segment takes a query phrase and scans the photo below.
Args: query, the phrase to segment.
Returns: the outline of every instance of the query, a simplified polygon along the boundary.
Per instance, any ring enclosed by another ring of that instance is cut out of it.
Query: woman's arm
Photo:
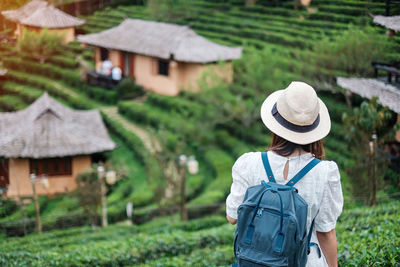
[[[235,225],[237,221],[237,219],[231,218],[231,217],[227,215],[226,217],[230,224],[231,223],[233,225]]]
[[[332,230],[328,232],[316,232],[319,243],[323,253],[329,266],[330,267],[337,267],[337,242],[335,229]]]

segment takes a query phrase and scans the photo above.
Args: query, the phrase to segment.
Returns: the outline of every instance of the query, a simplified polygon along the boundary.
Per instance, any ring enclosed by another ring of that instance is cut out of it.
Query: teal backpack
[[[245,194],[243,202],[238,209],[238,217],[235,235],[234,248],[236,263],[232,266],[244,267],[279,266],[302,267],[306,265],[311,246],[317,246],[319,257],[321,257],[321,253],[317,243],[310,243],[312,231],[314,224],[313,219],[308,235],[306,227],[308,206],[304,199],[299,195],[297,189],[293,186],[310,171],[315,166],[321,161],[315,158],[302,169],[285,185],[277,184],[271,169],[266,152],[261,152],[262,158],[269,182],[262,181],[260,185],[249,187]]]

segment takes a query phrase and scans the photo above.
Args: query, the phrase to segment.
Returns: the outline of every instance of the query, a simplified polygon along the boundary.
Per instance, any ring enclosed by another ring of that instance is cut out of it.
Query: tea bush
[[[201,195],[189,203],[192,204],[203,204],[210,204],[222,202],[229,191],[232,182],[231,173],[231,167],[233,164],[233,159],[229,155],[222,151],[214,149],[211,149],[205,153],[205,158],[211,165],[216,173],[215,178],[205,189]]]
[[[225,223],[224,217],[212,217],[184,222],[172,222],[174,218],[159,219],[140,226],[113,225],[103,229],[94,230],[89,227],[83,227],[52,231],[39,235],[35,234],[20,238],[9,238],[0,240],[0,265],[5,266],[88,266],[186,266],[190,263],[194,266],[226,266],[234,262],[233,245],[234,227]],[[337,224],[336,229],[338,244],[339,266],[397,266],[400,259],[400,219],[399,201],[393,201],[374,208],[359,208],[344,210]]]

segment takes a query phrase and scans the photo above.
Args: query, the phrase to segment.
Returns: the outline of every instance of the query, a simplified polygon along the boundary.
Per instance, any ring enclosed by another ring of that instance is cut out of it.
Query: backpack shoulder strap
[[[314,228],[315,218],[312,221],[312,223],[307,237],[307,241],[308,247],[307,252],[308,256],[310,254],[310,250],[312,246],[316,246],[317,248],[317,250],[319,258],[321,258],[321,251],[318,244],[313,242],[311,242],[312,233]]]
[[[265,170],[269,181],[270,182],[276,183],[276,181],[273,174],[271,167],[269,163],[267,152],[261,152],[262,160],[264,167]]]
[[[301,179],[314,167],[320,162],[320,160],[316,158],[315,158],[310,162],[294,176],[286,185],[291,186],[293,186]]]

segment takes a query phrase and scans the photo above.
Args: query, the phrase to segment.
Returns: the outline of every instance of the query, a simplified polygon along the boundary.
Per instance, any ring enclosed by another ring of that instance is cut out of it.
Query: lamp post
[[[179,156],[179,158],[178,162],[180,169],[180,191],[181,199],[180,203],[181,219],[184,221],[188,219],[188,216],[186,206],[186,184],[186,169],[187,167],[190,174],[194,174],[198,173],[198,162],[195,158],[194,156],[189,156],[189,157],[183,154]]]
[[[107,211],[106,192],[106,183],[110,185],[114,185],[117,180],[117,176],[115,171],[111,170],[105,172],[105,168],[101,163],[97,168],[99,182],[100,182],[101,205],[102,215],[102,220],[101,218],[102,223],[102,227],[107,227],[108,225]]]
[[[32,186],[33,192],[33,196],[35,211],[35,217],[36,221],[37,233],[40,234],[42,233],[42,228],[40,216],[40,207],[38,201],[36,186],[37,183],[41,182],[45,188],[48,188],[49,187],[49,183],[47,178],[43,175],[39,178],[38,178],[36,174],[32,173],[30,175],[30,179]]]

